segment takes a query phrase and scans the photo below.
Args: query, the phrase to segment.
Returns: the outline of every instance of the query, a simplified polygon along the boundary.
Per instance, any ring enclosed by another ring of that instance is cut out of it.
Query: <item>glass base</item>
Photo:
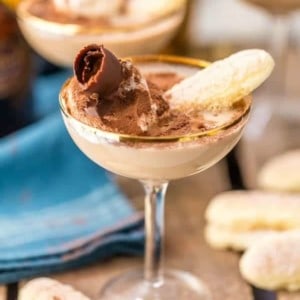
[[[191,274],[185,272],[173,270],[165,270],[163,280],[154,283],[143,280],[143,270],[136,270],[124,274],[111,280],[103,289],[97,300],[174,300],[172,299],[181,300],[211,300],[211,297],[205,285]]]

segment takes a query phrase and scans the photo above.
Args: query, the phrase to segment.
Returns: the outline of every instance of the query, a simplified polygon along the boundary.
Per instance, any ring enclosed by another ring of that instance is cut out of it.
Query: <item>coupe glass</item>
[[[202,282],[187,272],[167,269],[163,267],[164,245],[164,213],[165,195],[169,181],[195,174],[204,170],[215,164],[231,150],[241,137],[242,131],[247,121],[251,104],[251,96],[242,100],[242,113],[234,119],[220,127],[190,135],[158,137],[136,136],[108,132],[93,128],[73,118],[68,111],[66,103],[67,99],[63,98],[66,93],[60,92],[60,104],[63,118],[70,135],[81,151],[97,164],[114,173],[139,180],[145,188],[145,225],[146,237],[144,269],[131,271],[112,280],[103,288],[99,299],[120,300],[168,300],[172,299],[203,300],[211,299],[209,291]],[[196,71],[207,66],[206,62],[200,60],[171,56],[148,56],[131,58],[140,69],[148,64],[165,64],[171,67],[188,66]],[[62,91],[69,85],[68,80],[63,87]]]
[[[83,24],[69,23],[63,23],[47,20],[32,14],[29,8],[34,0],[22,0],[17,9],[17,13],[19,25],[28,43],[42,56],[46,59],[55,64],[69,67],[73,65],[74,57],[85,45],[94,43],[103,44],[118,57],[150,53],[155,53],[164,48],[174,36],[184,18],[186,0],[178,1],[178,5],[174,7],[173,11],[149,21],[130,25],[123,24],[118,26],[110,27],[102,25],[87,26]]]
[[[286,88],[287,62],[288,52],[290,44],[290,13],[291,13],[300,9],[300,0],[243,0],[256,6],[264,9],[272,15],[273,23],[270,40],[270,51],[276,62],[276,65],[273,73],[268,83],[271,85],[272,92],[276,98],[280,101],[284,98],[285,101],[287,97]]]

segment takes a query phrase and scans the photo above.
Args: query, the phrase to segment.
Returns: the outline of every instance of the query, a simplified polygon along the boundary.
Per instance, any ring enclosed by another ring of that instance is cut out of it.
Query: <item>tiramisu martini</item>
[[[247,121],[251,103],[250,93],[262,83],[271,73],[274,63],[269,54],[262,50],[245,50],[220,61],[210,64],[200,60],[166,56],[146,56],[129,59],[118,59],[112,52],[100,45],[93,44],[85,47],[78,53],[74,65],[74,76],[65,83],[60,94],[60,101],[63,117],[68,130],[75,143],[88,157],[101,166],[117,174],[140,180],[146,190],[145,206],[146,242],[145,271],[132,271],[110,282],[103,290],[100,299],[144,300],[153,299],[163,300],[170,299],[210,299],[209,293],[201,281],[186,272],[171,270],[162,268],[163,241],[163,219],[164,197],[169,180],[186,177],[206,169],[224,157],[237,142]]]
[[[174,36],[184,17],[186,0],[157,0],[151,1],[143,0],[40,0],[23,0],[18,7],[17,12],[19,23],[24,35],[33,48],[50,61],[60,65],[71,66],[77,52],[85,45],[89,43],[103,43],[119,56],[126,56],[134,54],[154,53],[162,49]]]

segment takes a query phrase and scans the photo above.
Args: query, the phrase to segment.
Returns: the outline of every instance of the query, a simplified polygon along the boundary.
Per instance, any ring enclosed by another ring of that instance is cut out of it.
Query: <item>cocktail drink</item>
[[[200,60],[166,56],[148,56],[119,60],[108,50],[99,45],[89,45],[80,51],[75,61],[74,68],[75,76],[66,82],[60,93],[60,103],[63,117],[67,128],[72,138],[82,152],[99,165],[114,173],[139,180],[145,188],[145,223],[146,231],[145,270],[132,271],[113,280],[103,289],[99,299],[146,300],[186,299],[191,300],[210,299],[209,292],[203,283],[187,272],[163,268],[164,200],[169,180],[181,178],[203,171],[224,157],[238,141],[248,118],[251,105],[250,92],[266,79],[273,67],[273,61],[267,53],[261,50],[251,50],[242,52],[212,65]]]
[[[72,66],[75,55],[84,45],[91,43],[104,43],[119,56],[126,56],[136,54],[154,53],[164,48],[173,37],[183,20],[185,11],[185,0],[155,0],[150,2],[146,0],[95,0],[91,1],[81,0],[24,0],[18,5],[17,12],[19,24],[26,39],[37,52],[54,64],[65,66]]]

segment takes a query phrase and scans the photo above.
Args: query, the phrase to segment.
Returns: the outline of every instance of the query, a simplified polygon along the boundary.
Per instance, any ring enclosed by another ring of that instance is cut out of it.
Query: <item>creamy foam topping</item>
[[[93,18],[101,16],[110,16],[115,14],[119,12],[123,3],[123,0],[112,0],[106,1],[108,0],[52,0],[56,9],[61,12],[69,14],[73,14],[75,16],[82,16],[86,17]]]
[[[153,0],[150,5],[148,0],[113,0],[109,1],[105,0],[29,0],[28,8],[31,13],[41,18],[51,21],[61,23],[82,24],[86,26],[117,27],[130,27],[151,22],[178,11],[180,8],[184,7],[185,0]]]
[[[151,57],[146,57],[140,64],[138,58],[132,62],[128,60],[120,60],[110,51],[102,45],[92,44],[81,49],[75,59],[74,66],[74,76],[62,91],[61,96],[66,98],[66,108],[73,117],[83,123],[106,132],[136,136],[163,137],[185,136],[222,128],[224,130],[242,119],[249,107],[252,99],[248,95],[260,85],[272,72],[274,65],[273,59],[266,51],[258,49],[244,50],[202,68],[191,60],[177,59],[171,59],[172,63],[164,62],[157,60],[151,61]]]
[[[142,113],[136,120],[137,124],[140,128],[140,133],[129,132],[129,134],[137,135],[156,136],[173,136],[193,134],[223,126],[232,122],[244,114],[246,108],[249,104],[250,99],[244,100],[234,107],[215,110],[210,110],[200,106],[196,108],[187,105],[180,111],[174,110],[170,110],[167,103],[162,107],[162,103],[154,101],[152,97],[161,97],[162,94],[176,83],[181,81],[186,77],[195,74],[200,68],[162,63],[150,63],[146,64],[135,64],[142,76],[142,79],[134,80],[130,77],[124,82],[120,88],[120,92],[125,89],[129,92],[137,88],[147,92],[141,97],[148,98],[151,104],[146,113]],[[68,110],[73,116],[81,121],[72,120],[72,125],[79,134],[94,143],[104,141],[103,133],[82,124],[82,122],[106,131],[126,133],[122,132],[123,124],[119,130],[110,130],[110,127],[103,127],[102,123],[91,123],[91,115],[84,117],[78,114],[78,109],[76,106],[76,100],[78,104],[78,94],[74,93],[74,87],[65,89],[69,92],[66,95]],[[132,65],[128,62],[124,62],[128,66]],[[100,117],[96,116],[97,120]],[[120,118],[123,118],[120,114]]]

